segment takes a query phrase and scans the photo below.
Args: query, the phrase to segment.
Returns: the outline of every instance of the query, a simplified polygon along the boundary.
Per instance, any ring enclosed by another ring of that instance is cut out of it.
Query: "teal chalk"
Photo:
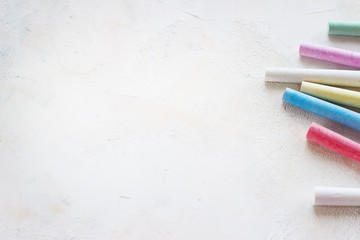
[[[360,114],[356,112],[347,109],[331,103],[291,89],[287,88],[283,96],[283,101],[303,109],[321,116],[340,123],[344,125],[360,131]]]
[[[328,24],[329,28],[329,32],[327,32],[331,35],[341,35],[356,36],[360,36],[360,23],[350,22],[329,22]]]

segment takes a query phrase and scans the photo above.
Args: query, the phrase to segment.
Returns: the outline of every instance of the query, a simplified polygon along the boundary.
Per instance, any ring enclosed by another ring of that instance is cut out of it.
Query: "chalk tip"
[[[317,206],[316,200],[316,196],[317,186],[314,186],[313,189],[312,193],[313,192],[312,204],[313,206]]]

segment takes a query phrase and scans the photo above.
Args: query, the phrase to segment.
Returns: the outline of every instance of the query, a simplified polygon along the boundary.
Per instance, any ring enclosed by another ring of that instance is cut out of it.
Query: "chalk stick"
[[[360,87],[360,71],[354,70],[340,70],[318,69],[313,69],[291,68],[267,68],[265,72],[266,81],[280,82],[295,83],[300,83],[305,80],[307,81],[324,84],[336,86]]]
[[[333,35],[341,35],[356,36],[360,36],[360,23],[352,22],[341,22],[332,21],[328,22],[328,34]]]
[[[344,65],[360,68],[360,53],[358,52],[354,52],[337,48],[336,48],[320,45],[309,43],[303,43],[302,45],[301,43],[299,50],[299,54],[302,56],[313,58],[326,61]]]
[[[360,144],[345,137],[326,128],[322,126],[315,123],[312,123],[307,133],[306,138],[310,141],[314,142],[320,145],[336,152],[353,160],[360,161]]]
[[[333,187],[329,187],[315,186],[314,189],[314,193],[315,197],[314,201],[314,205],[323,206],[360,206],[360,189],[358,188],[349,188]]]
[[[300,91],[307,94],[326,100],[332,102],[342,104],[348,106],[360,108],[360,92],[345,89],[334,87],[319,84],[307,82],[302,82]]]
[[[294,90],[289,88],[287,88],[283,96],[283,101],[298,107],[316,114],[355,129],[360,131],[360,114],[355,112],[328,102]]]

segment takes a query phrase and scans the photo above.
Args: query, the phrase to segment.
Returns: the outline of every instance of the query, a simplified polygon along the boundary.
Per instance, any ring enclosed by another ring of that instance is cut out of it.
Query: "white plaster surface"
[[[305,137],[308,127],[314,121],[360,142],[360,133],[282,103],[282,95],[286,87],[299,88],[296,84],[264,84],[264,68],[269,67],[349,68],[298,57],[298,47],[301,42],[311,42],[354,50],[360,50],[360,37],[327,37],[327,20],[360,21],[360,2],[351,0],[253,1],[179,0],[175,1],[153,0],[30,0],[0,0],[0,240],[17,240],[184,239],[360,239],[360,208],[313,207],[313,185],[327,186],[360,187],[360,164],[306,142]]]

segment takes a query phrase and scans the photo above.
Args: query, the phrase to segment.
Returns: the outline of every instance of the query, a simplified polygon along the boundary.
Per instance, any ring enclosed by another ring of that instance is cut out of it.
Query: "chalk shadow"
[[[329,41],[336,44],[337,43],[344,43],[344,42],[356,45],[360,43],[360,37],[353,36],[337,35],[330,35],[329,33],[328,37]]]
[[[319,161],[324,161],[328,162],[330,161],[335,162],[344,166],[351,171],[357,173],[355,174],[360,174],[360,163],[344,156],[329,149],[323,147],[318,144],[308,141],[307,142],[306,147],[314,156]]]
[[[291,83],[281,82],[265,81],[265,88],[268,90],[285,90],[287,88],[291,88],[298,91],[300,90],[300,83]]]
[[[333,219],[340,218],[346,216],[354,218],[359,218],[360,216],[360,207],[352,207],[334,206],[313,206],[313,210],[316,216],[320,218],[324,218],[324,217]]]

